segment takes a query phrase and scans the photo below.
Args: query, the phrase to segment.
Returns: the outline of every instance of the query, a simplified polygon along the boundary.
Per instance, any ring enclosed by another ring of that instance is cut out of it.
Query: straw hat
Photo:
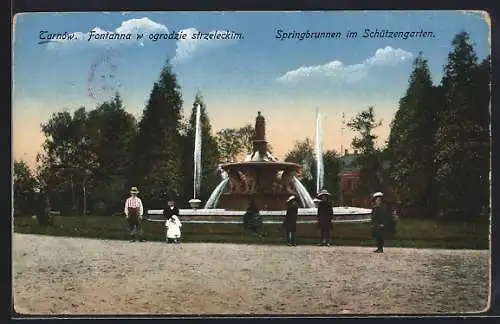
[[[137,187],[131,187],[130,192],[131,194],[135,194],[139,193],[139,191]]]
[[[289,202],[297,198],[293,195],[291,195],[287,200],[287,202]]]
[[[381,192],[377,192],[373,194],[373,198],[382,197],[385,195]]]
[[[325,195],[330,196],[330,193],[326,190],[322,190],[318,193],[317,197],[320,197]]]

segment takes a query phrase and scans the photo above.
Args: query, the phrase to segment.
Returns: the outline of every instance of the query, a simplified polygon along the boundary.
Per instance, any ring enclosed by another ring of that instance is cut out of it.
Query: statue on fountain
[[[242,183],[241,172],[232,170],[228,173],[229,182],[230,186],[230,192],[233,193],[240,193],[243,191],[242,188]]]
[[[242,175],[241,177],[243,181],[245,188],[244,194],[252,194],[256,192],[257,190],[257,176],[252,171],[248,171],[250,172],[240,174]]]
[[[268,151],[267,146],[267,142],[265,138],[265,119],[259,110],[257,115],[254,130],[254,134],[252,138],[253,148],[252,153],[249,160],[252,161],[277,161]]]
[[[294,176],[290,171],[286,170],[284,171],[283,171],[279,177],[279,182],[281,186],[282,190],[282,192],[285,192],[289,194],[293,194],[292,183],[293,176]]]

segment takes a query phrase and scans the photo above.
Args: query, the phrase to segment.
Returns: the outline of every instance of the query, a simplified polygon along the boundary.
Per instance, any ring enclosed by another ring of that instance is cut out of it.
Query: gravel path
[[[337,314],[347,313],[366,314],[458,313],[483,311],[487,307],[489,288],[489,251],[388,248],[384,254],[373,254],[371,248],[363,247],[274,246],[196,243],[169,245],[158,242],[133,243],[118,241],[28,235],[15,233],[13,241],[13,291],[17,312],[36,314]]]

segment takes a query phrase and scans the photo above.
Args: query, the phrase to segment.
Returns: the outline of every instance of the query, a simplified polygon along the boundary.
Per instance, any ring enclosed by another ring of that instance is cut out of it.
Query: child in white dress
[[[181,230],[182,224],[179,219],[176,215],[172,215],[165,223],[166,231],[167,242],[170,243],[179,243],[179,240],[181,236]]]
[[[178,217],[179,211],[175,204],[173,200],[169,200],[165,209],[163,213],[165,217],[166,238],[168,243],[178,243],[181,236],[181,230],[182,224]]]

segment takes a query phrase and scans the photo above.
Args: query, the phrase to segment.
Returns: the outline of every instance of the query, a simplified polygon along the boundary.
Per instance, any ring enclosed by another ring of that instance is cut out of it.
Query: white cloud
[[[110,46],[114,45],[133,44],[140,46],[144,45],[143,41],[148,38],[149,33],[167,33],[168,29],[165,25],[155,22],[146,17],[136,19],[131,19],[123,21],[119,27],[114,30],[110,31],[105,30],[99,27],[95,27],[88,32],[75,32],[71,33],[72,39],[54,39],[46,44],[47,48],[57,50],[63,48],[76,46],[84,44],[93,45],[103,45]],[[95,35],[100,35],[108,33],[131,34],[130,39],[98,39],[92,38],[89,42],[89,34],[93,31]],[[142,40],[138,40],[136,36],[137,33],[141,33],[145,36]]]
[[[345,65],[340,61],[332,61],[323,65],[311,66],[302,66],[297,69],[289,71],[276,79],[278,81],[284,83],[296,83],[304,79],[314,77],[325,77],[334,78],[342,82],[349,83],[357,82],[366,77],[371,68],[378,66],[393,66],[409,60],[413,57],[412,53],[403,50],[399,48],[397,49],[387,46],[388,47],[378,49],[373,56],[358,64],[349,65]]]
[[[208,50],[228,44],[234,44],[236,40],[232,39],[206,39],[198,37],[200,31],[195,28],[180,29],[180,33],[188,34],[187,35],[186,39],[178,40],[176,43],[176,50],[175,55],[172,62],[178,63],[187,60]],[[201,32],[204,36],[221,34],[225,34],[228,32],[224,30],[214,30],[209,32]],[[194,34],[198,34],[196,40],[192,37]]]
[[[175,41],[176,46],[175,55],[172,61],[177,63],[185,61],[208,50],[222,46],[226,44],[234,44],[239,35],[227,30],[213,30],[209,32],[202,32],[193,27],[182,29],[177,33],[175,29],[171,31],[164,25],[156,22],[146,17],[136,19],[131,19],[123,21],[119,27],[114,30],[106,30],[97,26],[93,28],[88,32],[73,32],[66,35],[65,39],[55,39],[47,40],[49,33],[44,34],[46,38],[43,42],[48,49],[57,50],[65,48],[81,48],[80,46],[85,46],[94,45],[111,47],[117,45],[135,45],[143,48],[147,42],[157,43],[166,42],[170,43],[174,40],[166,40],[159,36],[156,40],[148,38],[150,34],[175,34],[179,35],[186,34],[186,38]],[[111,33],[123,35],[130,34],[130,39],[106,39],[106,35]],[[143,34],[143,39],[137,39],[137,34]],[[196,33],[196,38],[192,38]],[[88,41],[91,34],[92,38]]]

